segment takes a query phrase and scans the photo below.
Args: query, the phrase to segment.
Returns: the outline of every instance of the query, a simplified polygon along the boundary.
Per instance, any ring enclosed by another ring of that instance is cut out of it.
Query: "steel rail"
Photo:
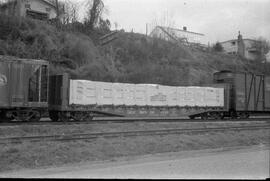
[[[33,142],[50,141],[62,141],[81,140],[85,139],[89,140],[93,139],[102,138],[128,137],[137,136],[144,136],[165,135],[177,134],[192,133],[212,132],[227,131],[233,131],[254,130],[261,130],[270,129],[270,128],[269,124],[265,125],[255,126],[245,126],[231,127],[225,126],[225,127],[203,128],[181,129],[170,129],[148,130],[131,131],[119,132],[111,132],[89,133],[76,134],[64,135],[53,135],[35,136],[13,137],[0,138],[0,144],[4,144],[21,143],[27,141]]]
[[[116,117],[118,118],[102,118],[89,121],[77,121],[55,122],[49,121],[29,122],[21,122],[17,121],[11,122],[1,122],[1,119],[0,122],[0,127],[9,126],[30,125],[62,125],[83,124],[90,124],[105,123],[103,124],[112,123],[122,123],[143,122],[150,122],[148,123],[157,122],[176,122],[189,123],[187,122],[194,123],[207,123],[214,122],[227,123],[232,122],[230,123],[237,122],[270,122],[270,118],[258,118],[238,119],[224,119],[216,120],[212,119],[206,120],[197,119],[193,120],[189,119],[171,118],[120,118]]]

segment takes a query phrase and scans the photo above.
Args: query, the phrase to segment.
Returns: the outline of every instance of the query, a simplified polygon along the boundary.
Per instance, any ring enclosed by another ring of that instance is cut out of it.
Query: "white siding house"
[[[187,31],[186,27],[183,28],[183,30],[179,29],[171,28],[170,27],[156,26],[150,34],[150,37],[160,38],[169,41],[179,41],[185,43],[185,42],[190,43],[202,44],[205,37],[205,35],[200,33],[190,32],[192,31]]]
[[[239,31],[238,39],[235,39],[226,41],[219,43],[222,45],[224,53],[239,55],[247,59],[251,60],[255,60],[259,58],[262,54],[262,52],[258,45],[259,42],[257,40],[249,39],[243,39]]]
[[[56,18],[57,14],[57,12],[56,5],[48,1],[44,0],[15,0],[1,5],[0,8],[1,13],[3,13],[9,15],[13,15],[23,17],[28,17],[36,19],[45,20]]]
[[[242,56],[250,60],[254,60],[259,57],[261,52],[255,46],[256,42],[257,42],[256,40],[248,39],[241,39],[243,40],[239,42],[237,39],[233,39],[235,40],[224,41],[226,42],[221,42],[221,44],[223,48],[224,51],[229,54],[237,54]],[[240,45],[240,42],[242,42],[242,45]]]
[[[229,54],[237,54],[238,50],[238,44],[237,40],[231,40],[223,42],[219,43],[222,45],[224,51]]]

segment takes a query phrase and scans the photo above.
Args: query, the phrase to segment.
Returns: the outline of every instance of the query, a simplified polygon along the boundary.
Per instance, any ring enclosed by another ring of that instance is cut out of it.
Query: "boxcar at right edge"
[[[262,74],[256,74],[245,72],[220,71],[214,74],[214,83],[226,83],[231,84],[230,103],[230,107],[229,109],[231,117],[248,117],[251,115],[270,115],[270,77]]]
[[[266,111],[270,111],[270,76],[266,76],[268,77],[265,77],[265,109]]]

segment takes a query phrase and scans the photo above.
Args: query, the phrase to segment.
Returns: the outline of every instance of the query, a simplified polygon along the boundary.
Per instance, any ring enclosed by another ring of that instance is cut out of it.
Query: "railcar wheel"
[[[50,119],[54,122],[58,121],[59,119],[58,112],[54,111],[50,111],[49,114]]]
[[[16,111],[11,111],[11,117],[12,117],[17,121],[23,122],[27,122],[32,120],[32,117],[33,119],[35,115],[35,111],[29,110],[14,110]]]
[[[201,117],[202,120],[207,120],[208,118],[208,114],[206,113],[204,114],[202,114]]]
[[[86,120],[87,116],[88,117],[87,113],[81,112],[76,112],[72,114],[73,119],[76,121],[82,121]]]
[[[240,119],[245,119],[249,118],[249,114],[247,113],[239,113],[238,115]]]
[[[217,120],[224,119],[224,115],[222,113],[216,112],[213,112],[213,114],[212,112],[210,116],[214,119]]]
[[[93,114],[89,114],[87,118],[88,121],[92,121],[94,117],[94,115]]]
[[[70,121],[70,116],[69,118],[68,113],[62,112],[60,114],[60,119],[63,123],[64,122]]]
[[[0,112],[0,122],[9,122],[13,119],[8,117],[7,118],[7,113],[4,111],[2,112]]]
[[[237,119],[238,116],[236,112],[230,112],[230,118],[233,119]]]
[[[30,118],[30,122],[31,121],[37,122],[40,121],[41,117],[41,112],[37,111],[32,113],[35,114]]]

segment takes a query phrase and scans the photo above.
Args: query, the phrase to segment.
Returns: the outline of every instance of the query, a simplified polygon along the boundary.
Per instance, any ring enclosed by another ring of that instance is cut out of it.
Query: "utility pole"
[[[56,12],[56,27],[59,28],[60,28],[59,14],[59,5],[58,0],[55,0]]]
[[[59,7],[58,0],[55,0],[56,6],[56,12],[57,10],[56,14],[57,22],[59,19]]]
[[[148,36],[148,24],[146,22],[146,36]]]
[[[264,62],[265,66],[264,65],[265,68],[264,73],[266,76],[267,72],[267,60],[265,56]]]
[[[264,73],[266,76],[267,72],[267,60],[265,52],[263,51],[264,65]]]
[[[264,68],[263,67],[263,72],[266,76],[267,70],[267,63],[266,65],[267,61],[266,57],[263,43],[261,42],[260,48],[260,52],[261,62]]]

